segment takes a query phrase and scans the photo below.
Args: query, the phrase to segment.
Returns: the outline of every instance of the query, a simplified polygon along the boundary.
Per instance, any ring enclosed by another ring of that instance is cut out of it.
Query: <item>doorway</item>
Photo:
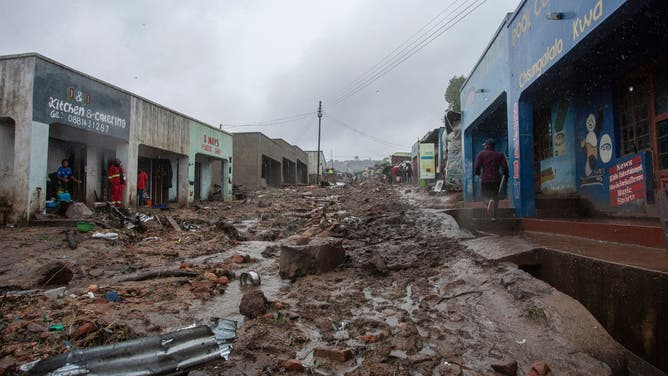
[[[202,163],[200,162],[195,162],[194,167],[195,171],[194,172],[194,199],[195,201],[199,201],[201,200],[202,178]]]

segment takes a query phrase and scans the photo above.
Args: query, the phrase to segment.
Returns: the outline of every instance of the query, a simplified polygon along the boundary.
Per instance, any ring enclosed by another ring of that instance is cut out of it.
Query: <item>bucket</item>
[[[72,201],[71,198],[71,196],[69,192],[65,192],[63,193],[57,194],[58,200],[61,201],[68,202]]]
[[[90,231],[94,229],[95,228],[95,224],[93,223],[82,221],[81,221],[77,223],[77,228],[79,232],[85,233]]]

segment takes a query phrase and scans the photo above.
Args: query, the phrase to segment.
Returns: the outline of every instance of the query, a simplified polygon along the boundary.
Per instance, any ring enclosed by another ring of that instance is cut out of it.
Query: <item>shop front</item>
[[[232,142],[232,136],[228,133],[198,122],[190,121],[190,150],[189,181],[190,189],[188,202],[212,200],[229,200],[232,196],[232,157],[233,153]]]
[[[668,178],[668,141],[668,71],[666,67],[667,51],[668,6],[662,1],[615,1],[593,0],[575,3],[554,0],[536,8],[530,1],[523,4],[514,15],[508,26],[510,61],[510,78],[508,108],[508,132],[510,136],[512,198],[519,216],[535,216],[545,202],[572,199],[573,205],[587,207],[589,213],[602,213],[612,215],[655,216],[654,194]]]
[[[33,143],[45,144],[45,151],[31,155],[30,164],[31,177],[39,180],[40,194],[34,207],[42,210],[47,200],[52,201],[65,197],[91,205],[96,201],[110,201],[106,171],[111,160],[115,158],[116,152],[128,144],[130,125],[130,96],[100,83],[94,80],[43,59],[36,59],[34,69],[32,127],[44,131],[34,133]]]
[[[494,35],[492,40],[463,85],[460,93],[462,107],[461,134],[463,158],[463,190],[465,202],[470,203],[481,199],[479,176],[475,175],[474,165],[477,154],[484,149],[483,143],[490,138],[496,141],[495,149],[508,156],[507,109],[507,93],[509,72],[508,63],[508,41],[507,26],[510,16],[506,16]]]

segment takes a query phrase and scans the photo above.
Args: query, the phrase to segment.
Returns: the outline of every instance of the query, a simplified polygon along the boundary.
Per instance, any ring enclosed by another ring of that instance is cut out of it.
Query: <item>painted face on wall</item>
[[[595,128],[596,124],[596,119],[594,114],[592,113],[591,115],[590,113],[586,119],[586,128],[588,132],[593,132]]]

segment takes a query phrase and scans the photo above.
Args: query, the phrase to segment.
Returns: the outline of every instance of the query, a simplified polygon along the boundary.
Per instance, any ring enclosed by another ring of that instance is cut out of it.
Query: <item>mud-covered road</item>
[[[626,361],[621,347],[604,331],[596,320],[578,303],[509,263],[489,260],[460,242],[471,237],[437,207],[448,200],[430,197],[423,193],[371,182],[356,186],[268,190],[242,202],[203,204],[193,209],[171,210],[168,214],[187,231],[178,232],[166,222],[162,212],[147,213],[157,217],[138,229],[123,229],[118,240],[92,239],[89,234],[78,234],[76,250],[68,247],[62,227],[0,228],[0,277],[2,320],[0,327],[0,371],[14,374],[19,364],[75,349],[166,332],[217,316],[239,321],[238,337],[229,360],[217,362],[190,373],[194,375],[275,375],[288,373],[366,375],[510,375],[515,361],[518,375],[545,374],[547,364],[553,375],[626,375]],[[279,279],[279,246],[286,239],[340,238],[346,253],[345,262],[332,272],[287,281]],[[265,313],[251,320],[238,312],[242,295],[254,289],[262,290],[269,301]],[[42,292],[58,286],[58,281],[47,281],[60,267],[70,272],[63,296],[48,298]],[[233,278],[246,270],[259,272],[263,283],[256,287],[242,286]],[[119,294],[117,303],[104,297],[108,291]]]

